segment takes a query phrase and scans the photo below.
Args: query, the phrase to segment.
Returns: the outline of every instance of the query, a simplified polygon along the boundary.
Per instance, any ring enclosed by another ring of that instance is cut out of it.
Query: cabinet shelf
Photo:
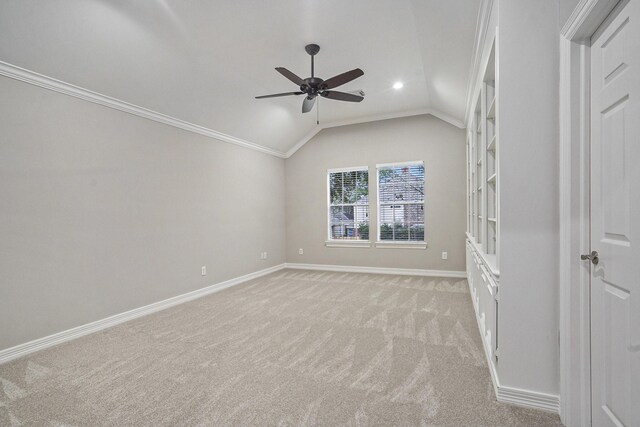
[[[473,242],[476,249],[490,260],[485,265],[491,265],[491,271],[497,271],[497,260],[495,255],[498,251],[498,208],[498,177],[499,169],[497,132],[497,89],[495,77],[495,44],[493,46],[481,84],[480,92],[475,100],[474,105],[473,115],[469,123],[467,159],[468,192],[469,196],[468,228],[473,237]]]
[[[494,97],[491,102],[488,108],[487,113],[487,119],[491,120],[495,119],[495,97]]]
[[[496,144],[496,135],[494,135],[491,140],[487,146],[487,151],[494,152],[495,154]]]

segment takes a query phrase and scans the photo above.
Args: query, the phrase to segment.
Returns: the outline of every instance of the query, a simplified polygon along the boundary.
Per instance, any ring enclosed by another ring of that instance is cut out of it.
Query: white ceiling
[[[320,121],[328,123],[431,109],[462,122],[478,12],[481,0],[280,0],[274,1],[180,0],[3,0],[0,4],[0,60],[62,81],[282,152],[290,150],[316,128],[315,112],[303,115],[300,111],[303,96],[257,100],[253,96],[297,90],[296,86],[274,70],[276,66],[286,67],[303,78],[310,75],[310,59],[303,49],[307,43],[318,43],[322,48],[316,59],[316,74],[324,79],[357,67],[364,69],[364,76],[339,88],[344,91],[363,89],[367,96],[361,104],[320,99]],[[404,88],[396,91],[391,86],[396,81],[404,81]]]

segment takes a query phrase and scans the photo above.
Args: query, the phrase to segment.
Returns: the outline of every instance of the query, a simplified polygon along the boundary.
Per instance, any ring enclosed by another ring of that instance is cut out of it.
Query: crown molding
[[[142,107],[129,103],[92,91],[4,62],[0,60],[0,75],[71,96],[117,110],[205,136],[221,141],[250,149],[282,158],[286,157],[285,153],[201,126]]]
[[[301,148],[323,129],[326,127],[323,125],[317,125],[308,133],[297,143],[290,149],[286,153],[286,158],[290,157]]]
[[[340,121],[329,122],[318,125],[310,132],[303,137],[299,142],[286,152],[285,158],[289,158],[301,148],[323,129],[345,126],[370,122],[421,115],[431,115],[452,125],[461,129],[466,128],[463,122],[439,111],[429,108],[424,108],[396,113],[392,113],[381,115],[374,115]]]
[[[221,141],[285,159],[291,156],[323,129],[382,120],[421,115],[431,115],[459,128],[464,129],[464,122],[433,109],[427,108],[387,114],[370,116],[326,123],[316,126],[295,145],[285,153],[195,124],[139,106],[102,94],[31,71],[6,62],[0,61],[0,75],[90,102],[151,120]]]

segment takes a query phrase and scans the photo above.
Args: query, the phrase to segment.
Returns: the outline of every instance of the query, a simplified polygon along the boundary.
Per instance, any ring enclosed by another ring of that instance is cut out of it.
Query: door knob
[[[599,261],[599,255],[597,251],[593,251],[589,254],[582,254],[581,256],[581,260],[589,260],[595,265],[597,265]]]

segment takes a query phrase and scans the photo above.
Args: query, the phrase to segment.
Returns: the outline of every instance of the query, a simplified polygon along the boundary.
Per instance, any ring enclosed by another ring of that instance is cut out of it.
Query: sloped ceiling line
[[[281,158],[287,158],[292,155],[323,129],[354,124],[418,115],[429,114],[460,128],[464,128],[464,124],[460,121],[432,109],[424,109],[408,111],[394,114],[371,116],[344,121],[326,123],[316,127],[285,153],[275,150],[198,125],[157,112],[92,91],[4,62],[0,60],[0,75],[97,104],[185,130],[221,141],[275,156]]]
[[[0,74],[4,76],[91,102],[155,121],[226,142],[283,158],[286,154],[272,149],[194,124],[126,102],[89,90],[4,62],[0,61]]]
[[[330,128],[383,120],[420,115],[431,115],[461,129],[465,128],[464,123],[447,115],[430,108],[425,108],[397,113],[393,113],[384,115],[378,115],[365,117],[357,119],[352,119],[343,121],[326,123],[319,125],[306,135],[286,153],[286,158],[290,157],[301,148],[317,134],[322,130]]]

